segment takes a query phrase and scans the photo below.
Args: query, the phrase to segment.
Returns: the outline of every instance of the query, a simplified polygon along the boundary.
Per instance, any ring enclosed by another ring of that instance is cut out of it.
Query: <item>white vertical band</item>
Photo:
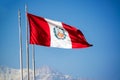
[[[55,21],[48,19],[45,18],[45,19],[48,23],[50,29],[51,41],[50,47],[51,46],[52,47],[65,48],[72,48],[71,40],[68,33],[64,28],[61,22]],[[61,33],[60,34],[60,35],[57,34]]]

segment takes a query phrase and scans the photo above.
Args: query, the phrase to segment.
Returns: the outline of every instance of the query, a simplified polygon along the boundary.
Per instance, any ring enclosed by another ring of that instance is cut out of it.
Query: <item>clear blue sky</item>
[[[78,49],[70,50],[53,48],[49,48],[38,46],[35,47],[35,51],[36,51],[35,55],[36,65],[37,68],[44,65],[48,65],[52,67],[65,74],[69,74],[75,77],[91,78],[97,80],[120,80],[120,0],[34,0],[30,1],[26,0],[0,0],[0,45],[1,43],[0,50],[0,65],[1,65],[13,68],[19,68],[19,52],[18,21],[18,9],[22,10],[21,11],[22,16],[22,29],[23,43],[24,69],[26,66],[25,42],[26,36],[25,31],[25,10],[24,8],[25,2],[28,6],[28,11],[36,15],[41,16],[55,20],[64,22],[70,25],[76,26],[78,28],[83,32],[88,42],[94,45],[94,46],[89,48],[83,49]],[[30,54],[30,68],[31,66],[31,52]],[[30,47],[30,52],[31,50],[31,45]]]

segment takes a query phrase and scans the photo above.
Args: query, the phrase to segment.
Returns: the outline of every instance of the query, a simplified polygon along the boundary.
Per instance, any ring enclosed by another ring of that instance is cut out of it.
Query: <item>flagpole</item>
[[[21,14],[19,9],[18,11],[18,18],[19,30],[19,38],[20,50],[20,76],[21,80],[23,80],[23,63],[22,58],[23,60],[22,55],[22,37],[21,24]]]
[[[25,10],[26,22],[26,63],[27,69],[27,73],[28,77],[27,75],[27,80],[29,80],[29,48],[28,35],[28,30],[29,30],[28,26],[27,13],[27,5],[25,5]]]
[[[36,46],[32,45],[32,60],[33,72],[33,80],[35,80],[35,47]]]

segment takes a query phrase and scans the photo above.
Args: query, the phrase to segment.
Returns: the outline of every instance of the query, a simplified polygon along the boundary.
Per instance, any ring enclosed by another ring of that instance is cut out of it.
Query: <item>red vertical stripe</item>
[[[62,23],[63,27],[68,31],[69,35],[70,39],[71,37],[72,48],[84,48],[86,47],[93,46],[89,44],[86,40],[82,32],[74,27],[68,25],[64,23]]]
[[[33,15],[28,13],[27,15],[29,23],[30,29],[30,44],[35,44],[45,46],[50,46],[50,31],[48,23],[44,20],[44,18]]]

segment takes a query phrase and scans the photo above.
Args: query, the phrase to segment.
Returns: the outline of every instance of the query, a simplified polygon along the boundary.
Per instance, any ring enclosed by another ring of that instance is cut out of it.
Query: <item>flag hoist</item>
[[[22,55],[23,57],[22,48],[22,35],[21,22],[21,14],[19,9],[18,12],[18,19],[19,33],[19,38],[20,52],[20,80],[23,80],[23,58]],[[27,5],[25,5],[25,12],[26,20],[25,18],[26,22],[26,60],[27,74],[27,80],[30,80],[29,69],[29,28],[27,16]],[[33,74],[33,80],[35,80],[35,52],[34,45],[32,45],[32,60]]]
[[[19,80],[23,80],[23,61],[22,54],[23,56],[22,51],[22,36],[21,23],[21,14],[19,9],[18,12],[18,20],[19,32],[19,39],[20,51],[20,77],[21,79]]]
[[[32,47],[32,61],[33,73],[33,80],[35,80],[35,48],[33,44]]]
[[[27,15],[28,11],[27,5],[25,5],[25,9],[26,23],[26,59],[27,73],[27,80],[30,80],[29,69],[29,27]],[[33,80],[35,80],[35,52],[34,45],[32,45],[32,60],[33,74]]]
[[[28,38],[29,40],[28,34],[29,36],[28,32],[29,30],[28,26],[28,22],[27,17],[26,18],[26,61],[27,73],[27,80],[31,80],[29,78],[29,43]],[[28,16],[27,15],[27,5],[25,5],[25,16]]]

